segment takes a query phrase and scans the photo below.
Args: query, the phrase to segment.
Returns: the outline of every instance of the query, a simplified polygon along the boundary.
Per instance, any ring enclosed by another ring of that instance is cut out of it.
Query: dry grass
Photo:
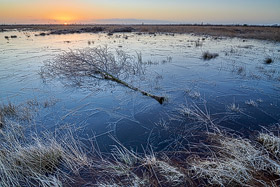
[[[240,137],[230,137],[224,134],[210,133],[209,135],[212,140],[217,144],[207,148],[212,151],[210,156],[206,158],[196,158],[192,160],[191,167],[195,178],[206,179],[211,185],[228,186],[249,186],[253,184],[255,185],[270,186],[279,179],[280,163],[278,159],[275,159],[278,153],[277,147],[279,143],[279,138],[272,135],[260,133],[258,140],[263,143],[263,147],[256,144],[256,142]],[[270,150],[273,154],[272,157],[268,154],[266,150]],[[276,180],[274,182],[270,179]]]
[[[213,185],[224,186],[276,186],[280,176],[280,137],[267,133],[259,133],[256,139],[251,140],[224,132],[215,125],[215,120],[210,114],[206,106],[202,109],[195,105],[189,107],[185,106],[180,107],[179,114],[207,127],[208,132],[205,134],[208,138],[197,144],[191,145],[197,149],[202,149],[207,150],[202,153],[195,153],[183,148],[180,150],[173,150],[154,152],[150,149],[144,151],[144,153],[138,153],[125,147],[116,139],[112,137],[116,144],[110,153],[103,153],[93,150],[87,150],[85,146],[74,134],[72,130],[57,130],[55,134],[45,131],[46,132],[28,134],[29,131],[18,123],[8,120],[5,121],[5,125],[0,131],[0,186],[57,186],[72,185],[81,186],[85,185],[96,186],[205,186]],[[168,131],[172,128],[163,121],[162,122]],[[189,158],[185,155],[192,155]]]
[[[185,179],[185,174],[181,172],[179,168],[171,165],[166,161],[158,159],[154,154],[138,154],[129,150],[123,146],[116,140],[115,141],[120,145],[115,147],[108,157],[105,160],[100,152],[97,153],[93,150],[90,151],[86,150],[84,144],[78,140],[70,130],[60,132],[57,130],[54,135],[48,131],[37,133],[35,129],[31,131],[20,124],[7,119],[5,125],[0,131],[0,186],[53,186],[76,185],[80,185],[95,181],[94,183],[103,186],[157,186],[169,184],[173,186],[183,184]],[[90,175],[90,179],[80,174],[86,171]]]
[[[6,105],[4,104],[0,105],[0,129],[4,127],[6,119],[4,118],[12,118],[17,117],[18,113],[17,112],[16,106],[14,105],[10,102]]]
[[[27,137],[25,129],[18,124],[11,121],[8,121],[0,132],[0,137],[1,141],[0,148],[0,186],[62,186],[62,184],[70,180],[68,173],[60,169],[62,166],[72,172],[76,171],[83,167],[91,165],[77,140],[74,139],[71,133],[68,133],[60,140],[52,136],[47,133],[40,138],[38,137]]]
[[[14,105],[10,102],[6,105],[2,104],[0,107],[0,113],[3,115],[1,116],[13,117],[17,115],[17,110],[15,105]]]
[[[4,114],[3,116],[2,112],[0,112],[0,129],[3,128],[5,122],[4,121]]]
[[[280,159],[280,138],[275,136],[272,134],[270,134],[260,133],[258,137],[258,141],[263,144],[264,147],[271,152]]]
[[[198,124],[204,124],[208,127],[206,135],[209,139],[204,139],[197,144],[193,144],[192,147],[196,150],[204,150],[203,153],[196,154],[191,152],[188,153],[192,156],[187,161],[188,165],[180,164],[188,171],[187,176],[193,176],[192,180],[203,186],[215,185],[222,186],[277,186],[280,175],[280,159],[279,155],[280,147],[280,138],[272,134],[259,133],[256,139],[251,139],[251,140],[222,131],[215,123],[215,118],[210,114],[206,107],[204,110],[195,105],[189,107],[184,105],[179,108],[179,112],[181,115],[198,122]],[[229,106],[230,111],[242,112],[237,104],[233,104]],[[182,155],[179,149],[177,155]],[[182,151],[187,155],[187,151]],[[179,134],[180,130],[175,131]],[[190,150],[185,148],[182,150]],[[262,144],[261,146],[258,142]]]
[[[188,119],[196,123],[196,126],[205,125],[208,130],[208,127],[215,129],[216,129],[217,126],[216,126],[215,122],[217,122],[217,118],[214,118],[214,114],[210,114],[210,112],[207,107],[205,102],[204,101],[203,107],[199,107],[198,105],[194,103],[194,104],[189,106],[188,104],[182,105],[177,109],[177,110],[180,115],[181,116],[176,116],[177,119],[181,119],[180,118],[184,119]]]
[[[9,120],[20,121],[29,121],[31,120],[34,113],[35,112],[36,112],[39,106],[38,102],[35,100],[30,100],[25,103],[17,105],[15,105],[10,102],[7,104],[0,104],[0,127],[5,125],[5,121]]]
[[[111,161],[104,161],[102,168],[106,170],[106,174],[110,176],[111,181],[111,185],[113,184],[123,186],[171,186],[181,186],[187,184],[187,180],[188,178],[185,173],[181,171],[177,166],[174,166],[167,161],[158,159],[153,153],[149,154],[137,154],[125,148],[124,146],[120,145],[119,147],[115,147],[114,151],[112,152],[113,160]],[[122,179],[120,182],[120,178]]]
[[[81,145],[82,145],[73,135],[70,130],[57,137],[51,133],[46,131],[39,134],[34,127],[24,123],[20,124],[24,118],[21,117],[22,113],[18,107],[10,103],[7,105],[3,105],[1,112],[2,117],[5,118],[5,123],[0,130],[0,186],[62,186],[63,183],[70,181],[69,174],[65,170],[76,172],[81,168],[91,164],[88,159]],[[62,165],[64,169],[60,170]],[[16,119],[12,117],[16,115]]]
[[[231,185],[245,185],[253,178],[249,168],[250,162],[254,162],[256,158],[257,158],[261,155],[260,152],[253,147],[251,145],[247,140],[230,138],[221,136],[218,136],[220,146],[216,155],[213,151],[213,156],[206,159],[199,159],[194,161],[191,165],[196,177],[200,177],[207,179],[210,184],[214,184],[222,186],[226,184]]]
[[[219,37],[223,36],[230,37],[235,37],[256,39],[278,41],[280,41],[280,27],[275,27],[253,26],[242,26],[228,25],[230,26],[222,25],[126,25],[126,27],[132,27],[136,32],[155,33],[194,33],[200,35],[209,35]],[[125,27],[122,25],[66,25],[68,26],[62,25],[1,25],[0,29],[12,29],[25,30],[29,29],[37,31],[48,31],[53,30],[51,31],[62,30],[78,30],[97,27],[103,27],[104,31],[109,33],[116,29],[119,29]]]

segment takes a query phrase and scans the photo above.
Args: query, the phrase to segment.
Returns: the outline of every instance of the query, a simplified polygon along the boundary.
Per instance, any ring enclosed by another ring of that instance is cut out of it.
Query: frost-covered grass
[[[0,186],[58,186],[73,185],[80,186],[84,185],[99,186],[205,186],[213,185],[224,186],[270,186],[277,185],[280,177],[280,138],[274,134],[268,133],[259,133],[255,139],[249,139],[226,132],[215,126],[215,120],[207,109],[201,109],[196,105],[191,106],[181,106],[178,113],[184,117],[196,122],[195,124],[205,124],[208,131],[204,134],[207,138],[192,146],[198,149],[208,150],[203,154],[186,149],[161,151],[154,152],[151,147],[143,153],[138,153],[121,144],[116,138],[112,137],[116,144],[110,152],[103,153],[94,149],[94,143],[92,143],[92,149],[88,149],[83,142],[76,137],[74,131],[68,129],[60,133],[58,129],[55,134],[45,131],[38,133],[29,131],[18,122],[13,121],[6,115],[5,124],[0,130]],[[166,131],[170,131],[171,126],[167,123],[163,123]]]

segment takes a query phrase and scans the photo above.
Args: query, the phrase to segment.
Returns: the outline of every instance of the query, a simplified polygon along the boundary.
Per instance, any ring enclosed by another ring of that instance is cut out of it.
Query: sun
[[[67,14],[61,14],[63,15],[58,15],[52,16],[52,19],[55,20],[56,23],[58,24],[65,25],[65,26],[70,24],[74,22],[75,18],[76,17],[72,16],[69,14],[65,15]]]

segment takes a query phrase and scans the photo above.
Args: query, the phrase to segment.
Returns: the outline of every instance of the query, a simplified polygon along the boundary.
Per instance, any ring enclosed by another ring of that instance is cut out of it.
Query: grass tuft
[[[260,133],[258,137],[258,141],[268,150],[274,154],[274,156],[276,156],[280,158],[280,138],[270,134]]]
[[[263,147],[258,146],[256,142],[240,137],[230,137],[224,134],[209,133],[210,138],[215,144],[206,148],[211,151],[211,156],[202,158],[198,157],[194,158],[191,163],[191,170],[195,178],[206,179],[209,184],[223,186],[246,186],[254,184],[254,185],[271,186],[273,183],[272,178],[277,179],[274,175],[280,175],[280,167],[278,158],[274,156],[279,156],[279,148],[280,138],[274,136],[269,134],[260,133],[257,140],[262,143]],[[272,154],[272,156],[266,152],[268,149]]]
[[[5,124],[4,120],[4,116],[1,110],[0,113],[0,129],[4,127],[4,122]]]
[[[250,100],[245,101],[245,104],[250,105],[248,106],[258,107],[258,103],[253,100],[250,99]]]
[[[270,58],[266,58],[265,61],[266,64],[270,64],[274,61]]]
[[[57,142],[55,142],[48,144],[44,144],[38,140],[35,141],[37,141],[34,145],[30,145],[26,147],[20,147],[16,150],[12,156],[16,167],[20,167],[24,173],[29,174],[40,173],[38,174],[53,173],[59,164],[62,158],[63,150]]]
[[[0,108],[0,113],[3,115],[1,116],[13,117],[17,116],[17,111],[16,106],[9,102],[7,105],[1,105]]]
[[[227,107],[228,109],[233,112],[240,113],[241,111],[241,110],[238,104],[237,106],[235,103],[232,103],[228,106]]]
[[[254,158],[259,155],[259,152],[253,148],[247,140],[240,139],[236,139],[225,137],[219,136],[219,145],[217,155],[213,152],[214,156],[205,159],[201,159],[195,160],[191,165],[196,177],[203,178],[207,179],[210,184],[212,184],[224,186],[225,184],[234,185],[245,185],[248,181],[252,179],[252,175],[247,167],[249,163]],[[216,138],[216,134],[212,136]]]
[[[69,177],[69,172],[74,173],[82,168],[91,164],[85,156],[86,154],[83,152],[82,145],[78,140],[74,139],[73,134],[67,133],[59,138],[61,139],[51,136],[49,132],[40,135],[36,134],[36,137],[27,137],[26,135],[28,131],[20,125],[7,119],[7,121],[4,128],[0,130],[0,142],[0,186],[62,186],[63,182],[65,184],[71,180]]]
[[[219,56],[217,53],[214,53],[204,52],[202,56],[203,60],[210,60],[215,58]]]

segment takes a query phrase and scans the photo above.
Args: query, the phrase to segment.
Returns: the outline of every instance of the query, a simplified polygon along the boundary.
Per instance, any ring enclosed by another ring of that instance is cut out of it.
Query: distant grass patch
[[[207,51],[208,52],[204,52],[202,56],[203,60],[210,60],[215,58],[219,56],[219,54],[215,53],[211,53]]]
[[[266,64],[271,64],[273,62],[272,58],[266,58],[265,61]]]

